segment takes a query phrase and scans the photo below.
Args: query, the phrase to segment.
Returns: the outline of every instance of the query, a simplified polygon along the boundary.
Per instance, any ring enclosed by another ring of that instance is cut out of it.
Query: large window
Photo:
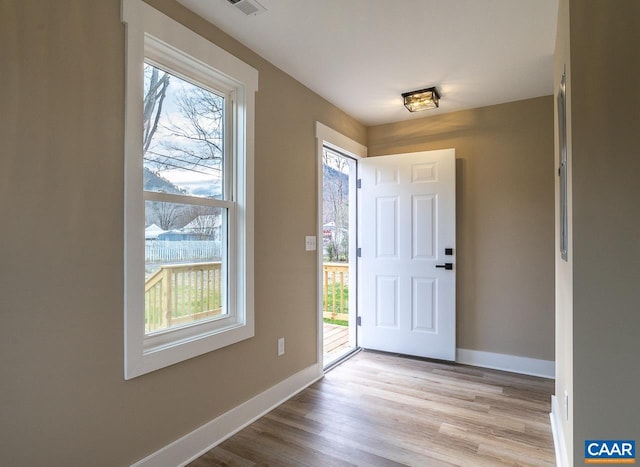
[[[127,83],[125,169],[125,378],[131,378],[253,336],[252,259],[252,171],[253,95],[257,88],[257,71],[140,1],[124,0],[123,19],[127,24]]]

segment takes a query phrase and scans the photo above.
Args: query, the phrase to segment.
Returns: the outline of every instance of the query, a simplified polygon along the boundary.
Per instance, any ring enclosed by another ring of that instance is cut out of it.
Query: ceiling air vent
[[[243,13],[248,16],[253,16],[257,15],[266,11],[266,9],[256,0],[226,0],[231,4]]]

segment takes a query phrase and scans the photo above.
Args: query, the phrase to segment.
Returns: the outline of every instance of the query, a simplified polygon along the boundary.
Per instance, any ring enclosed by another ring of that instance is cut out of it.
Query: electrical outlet
[[[285,339],[286,338],[282,337],[278,339],[278,356],[280,356],[284,355],[285,351]]]

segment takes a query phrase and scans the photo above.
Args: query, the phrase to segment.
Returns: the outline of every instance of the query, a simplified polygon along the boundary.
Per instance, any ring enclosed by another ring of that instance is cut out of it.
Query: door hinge
[[[357,326],[361,326],[362,324],[361,316],[357,316],[356,319],[356,324]]]
[[[361,179],[357,179],[356,185],[358,189],[362,188],[362,181]]]
[[[362,257],[362,250],[361,248],[357,248],[357,252],[356,253],[357,257]]]

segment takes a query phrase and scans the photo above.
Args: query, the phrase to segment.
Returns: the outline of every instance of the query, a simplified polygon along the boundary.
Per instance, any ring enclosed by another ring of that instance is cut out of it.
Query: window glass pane
[[[228,311],[226,305],[227,287],[225,278],[227,257],[225,241],[226,233],[226,209],[203,206],[151,201],[145,201],[145,334],[202,321],[227,316]]]
[[[144,189],[150,191],[176,193],[220,199],[223,197],[224,112],[224,97],[182,79],[165,71],[145,63],[144,68],[143,144],[144,164]]]
[[[324,257],[326,261],[347,261],[349,256],[349,164],[345,157],[323,148],[323,237]]]

